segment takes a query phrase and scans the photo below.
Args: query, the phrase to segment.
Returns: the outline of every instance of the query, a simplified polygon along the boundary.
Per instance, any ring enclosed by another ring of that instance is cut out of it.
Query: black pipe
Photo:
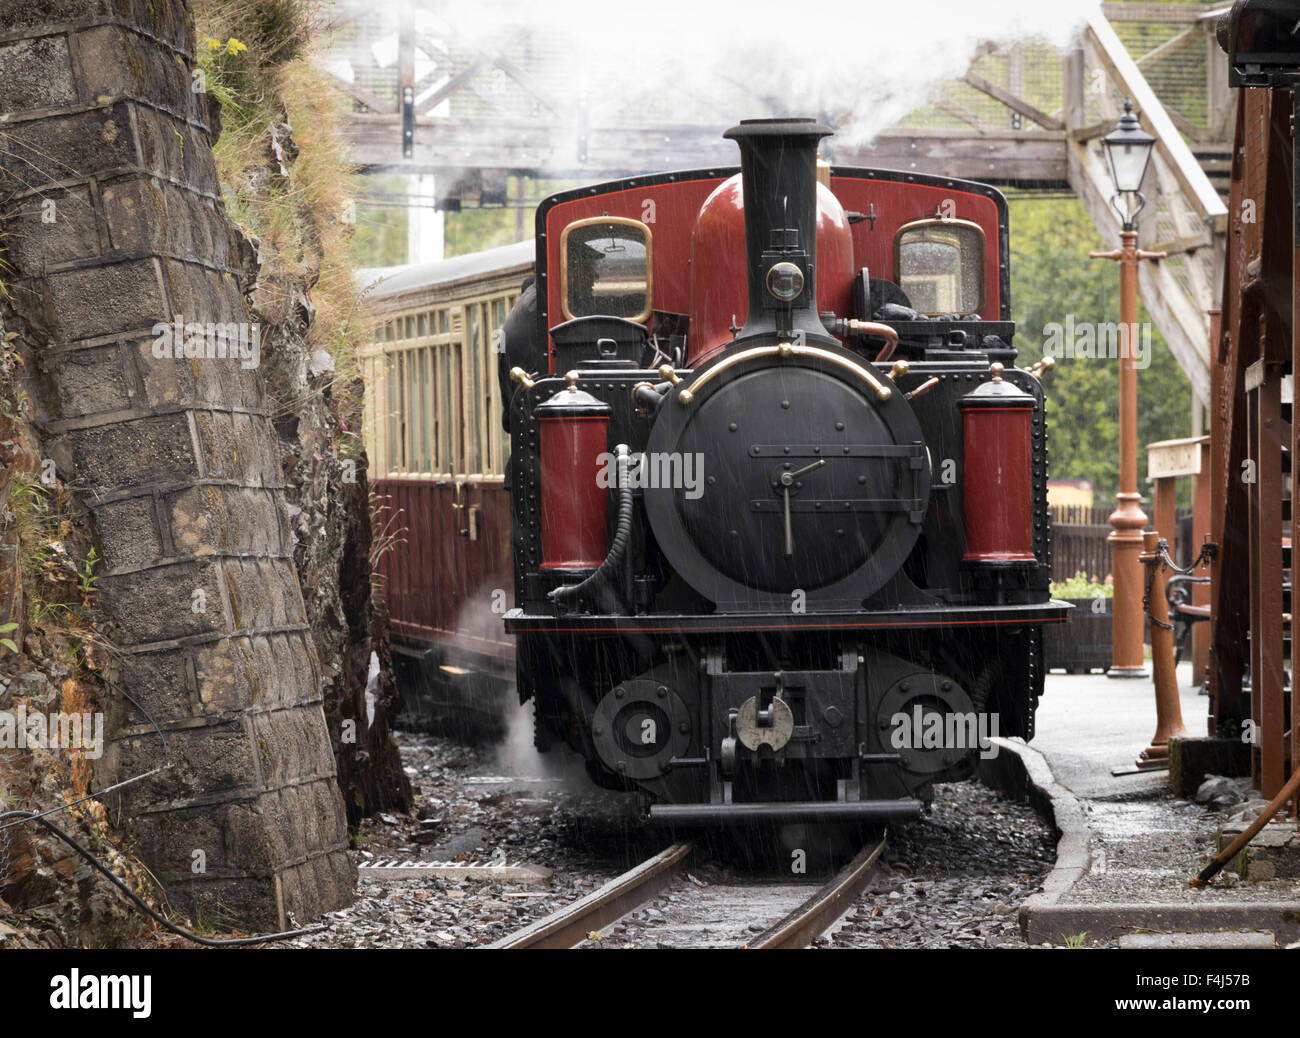
[[[713,804],[652,804],[649,810],[650,822],[677,825],[743,824],[761,822],[802,823],[825,822],[878,822],[919,818],[923,804],[913,799],[864,801],[784,802]]]
[[[810,118],[744,120],[724,133],[725,138],[735,140],[740,148],[749,296],[749,308],[746,323],[731,345],[757,337],[803,332],[810,343],[837,344],[827,333],[817,311],[816,275],[817,189],[817,149],[820,139],[834,132]],[[772,290],[783,284],[800,288],[789,299]],[[791,265],[797,269],[797,277],[782,277]]]
[[[672,389],[672,384],[667,382],[652,384],[648,382],[637,383],[633,389],[632,394],[635,405],[649,417],[653,417],[665,398],[667,393]]]

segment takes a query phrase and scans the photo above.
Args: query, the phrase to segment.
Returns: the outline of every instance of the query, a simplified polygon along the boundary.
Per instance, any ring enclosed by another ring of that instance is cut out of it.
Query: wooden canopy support
[[[1290,561],[1288,522],[1284,522],[1286,458],[1289,449],[1292,481],[1298,474],[1294,423],[1285,379],[1300,357],[1300,331],[1295,316],[1300,306],[1300,263],[1296,262],[1292,119],[1291,90],[1243,89],[1238,92],[1238,113],[1230,207],[1233,217],[1225,265],[1221,335],[1214,345],[1212,432],[1212,538],[1219,547],[1212,588],[1210,690],[1218,734],[1251,741],[1254,776],[1264,797],[1274,797],[1300,762],[1300,742],[1285,721],[1289,697],[1284,678],[1289,606],[1284,598]],[[1242,694],[1248,672],[1250,696]]]
[[[965,82],[977,90],[997,100],[1013,111],[1017,112],[1044,128],[1055,131],[1065,130],[1065,124],[1060,120],[1041,111],[1010,91],[995,84],[981,76],[969,72],[962,78]]]
[[[398,168],[407,172],[446,173],[471,166],[549,178],[574,177],[596,179],[635,174],[657,169],[726,167],[736,165],[735,145],[722,139],[715,126],[665,125],[634,127],[562,127],[552,123],[486,119],[422,118],[416,122],[414,152],[410,162],[394,162],[394,147],[400,157],[401,119],[395,116],[358,114],[351,118],[351,161],[366,169]],[[836,163],[869,165],[947,176],[975,178],[1001,184],[1064,185],[1067,177],[1064,133],[987,132],[976,136],[956,130],[881,134],[869,146],[835,149]],[[585,150],[585,161],[579,161],[580,148]]]

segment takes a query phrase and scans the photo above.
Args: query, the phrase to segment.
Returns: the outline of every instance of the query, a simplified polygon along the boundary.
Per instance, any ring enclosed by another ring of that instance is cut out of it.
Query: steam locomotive
[[[538,748],[565,743],[583,756],[597,782],[646,794],[649,818],[681,826],[746,821],[871,823],[917,816],[937,783],[967,777],[992,735],[1031,737],[1043,685],[1042,624],[1063,621],[1069,607],[1049,598],[1050,530],[1046,504],[1047,436],[1039,369],[1016,369],[1009,299],[1006,199],[978,182],[822,164],[818,143],[833,131],[809,119],[745,120],[725,134],[740,147],[740,170],[698,170],[627,179],[550,196],[538,209],[535,279],[504,325],[515,597],[503,623],[515,640],[519,697],[534,704]]]

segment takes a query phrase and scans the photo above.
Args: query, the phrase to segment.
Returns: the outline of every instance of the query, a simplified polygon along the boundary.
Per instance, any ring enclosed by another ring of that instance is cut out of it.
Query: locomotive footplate
[[[1065,602],[1051,601],[1046,603],[966,606],[944,606],[932,608],[803,614],[769,612],[692,615],[662,614],[641,615],[571,614],[560,616],[526,612],[516,607],[503,617],[508,633],[643,633],[700,633],[769,630],[852,630],[1010,626],[1065,622],[1072,607]]]

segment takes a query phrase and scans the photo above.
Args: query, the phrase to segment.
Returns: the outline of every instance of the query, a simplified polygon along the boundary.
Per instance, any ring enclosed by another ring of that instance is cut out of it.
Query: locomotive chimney
[[[815,263],[817,252],[817,151],[819,140],[834,131],[808,118],[744,120],[723,135],[736,141],[740,148],[749,299],[748,317],[733,345],[754,337],[804,332],[806,342],[836,343],[828,336],[818,314]]]

